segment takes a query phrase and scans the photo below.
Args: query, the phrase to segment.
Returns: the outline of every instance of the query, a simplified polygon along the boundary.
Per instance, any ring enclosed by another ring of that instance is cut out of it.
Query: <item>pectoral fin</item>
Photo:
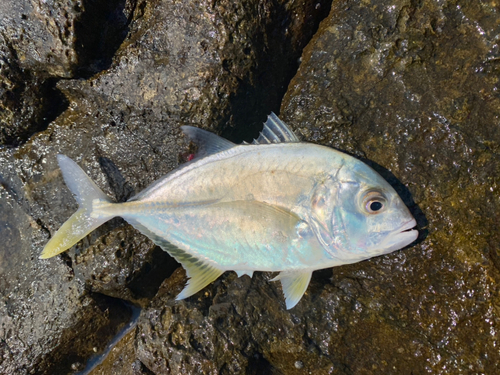
[[[287,309],[290,309],[296,305],[302,297],[306,290],[309,284],[311,278],[312,272],[310,271],[295,271],[291,272],[282,272],[277,276],[270,281],[275,281],[280,280],[282,285],[283,292],[285,296],[286,306]]]

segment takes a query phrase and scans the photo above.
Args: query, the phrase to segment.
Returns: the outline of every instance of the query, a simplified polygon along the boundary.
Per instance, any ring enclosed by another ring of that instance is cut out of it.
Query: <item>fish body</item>
[[[98,226],[115,216],[120,216],[176,258],[186,269],[189,281],[177,299],[185,298],[199,291],[226,271],[236,271],[239,276],[246,274],[252,276],[254,271],[280,271],[275,280],[281,280],[288,308],[294,307],[308,287],[312,271],[356,262],[399,249],[414,241],[419,233],[412,229],[416,222],[393,188],[378,174],[364,163],[344,153],[322,146],[301,142],[278,117],[271,113],[259,138],[252,144],[236,145],[202,129],[183,127],[184,132],[199,146],[199,155],[192,161],[168,174],[127,202],[115,203],[105,196],[75,163],[65,156],[57,156],[67,184],[75,195],[80,207],[46,245],[41,257],[48,258],[65,250]]]

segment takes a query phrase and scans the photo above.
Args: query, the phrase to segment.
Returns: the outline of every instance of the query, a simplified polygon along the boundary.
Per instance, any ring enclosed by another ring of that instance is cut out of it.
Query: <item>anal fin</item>
[[[176,298],[177,301],[188,297],[196,293],[214,281],[225,272],[224,271],[191,255],[183,250],[178,248],[169,248],[168,252],[183,266],[189,279],[185,287]]]
[[[224,271],[208,263],[201,260],[172,244],[163,238],[155,234],[144,225],[137,220],[127,218],[127,221],[137,230],[148,237],[158,246],[159,246],[173,257],[185,268],[187,276],[190,278],[185,287],[176,298],[177,301],[188,297],[196,293],[218,278]]]
[[[287,272],[282,272],[277,276],[270,281],[275,281],[280,280],[282,285],[283,292],[285,296],[286,308],[289,309],[293,308],[300,300],[305,292],[309,284],[312,275],[312,271],[291,271]]]

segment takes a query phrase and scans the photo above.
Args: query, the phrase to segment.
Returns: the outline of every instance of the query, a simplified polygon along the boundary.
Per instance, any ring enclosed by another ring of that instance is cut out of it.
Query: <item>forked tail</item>
[[[97,217],[92,217],[93,201],[96,200],[104,202],[111,203],[111,199],[107,197],[73,160],[63,155],[58,155],[57,158],[65,183],[74,195],[79,205],[79,209],[66,221],[45,246],[40,256],[41,259],[50,258],[68,249],[95,229],[113,217],[106,215]]]

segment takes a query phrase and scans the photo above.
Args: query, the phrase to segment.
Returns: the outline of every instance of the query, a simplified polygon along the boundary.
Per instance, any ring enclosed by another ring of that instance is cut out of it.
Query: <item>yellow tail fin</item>
[[[40,256],[41,259],[50,258],[68,249],[95,229],[114,216],[103,216],[96,218],[91,217],[92,211],[93,201],[96,200],[111,202],[111,199],[107,197],[83,171],[76,163],[69,158],[63,155],[57,155],[58,161],[60,167],[66,184],[73,194],[79,205],[79,209],[66,221],[45,246]]]

